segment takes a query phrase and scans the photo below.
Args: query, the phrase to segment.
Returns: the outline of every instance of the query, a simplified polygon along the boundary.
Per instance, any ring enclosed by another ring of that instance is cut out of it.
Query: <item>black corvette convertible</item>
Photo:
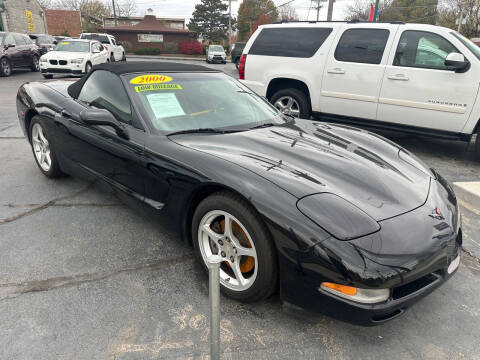
[[[204,67],[171,63],[130,63],[95,66],[88,75],[75,82],[65,80],[26,83],[19,89],[17,99],[18,116],[40,170],[49,178],[69,174],[97,181],[131,202],[150,209],[192,243],[197,256],[204,265],[208,255],[217,254],[224,258],[221,268],[221,288],[228,296],[243,301],[259,301],[279,289],[282,300],[353,322],[370,325],[381,323],[402,314],[410,305],[444,283],[457,270],[462,239],[460,215],[455,195],[447,181],[403,148],[373,133],[351,127],[287,117],[239,82],[224,74]]]

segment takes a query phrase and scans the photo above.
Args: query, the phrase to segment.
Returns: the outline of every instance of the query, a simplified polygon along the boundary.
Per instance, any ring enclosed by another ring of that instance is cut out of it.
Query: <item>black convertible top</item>
[[[121,62],[117,63],[107,63],[96,65],[93,67],[91,72],[72,84],[68,88],[68,94],[73,98],[77,98],[87,78],[96,70],[105,70],[120,75],[129,73],[144,72],[220,72],[219,70],[215,70],[204,66],[187,64],[174,62]]]

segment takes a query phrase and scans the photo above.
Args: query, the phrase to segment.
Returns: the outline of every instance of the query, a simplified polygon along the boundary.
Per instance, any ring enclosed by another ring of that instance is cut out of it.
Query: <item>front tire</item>
[[[126,61],[126,58],[125,53],[122,53],[122,57],[121,61]]]
[[[9,60],[5,57],[0,60],[0,75],[4,77],[7,77],[11,75],[12,69]]]
[[[31,71],[32,70],[34,72],[38,72],[40,70],[39,61],[39,57],[36,55],[34,55],[32,59]]]
[[[480,161],[480,129],[477,133],[475,144],[475,148],[478,161],[479,159]]]
[[[52,79],[53,77],[53,75],[51,74],[42,74],[42,76],[46,79]]]
[[[220,255],[225,259],[220,265],[220,278],[221,290],[230,297],[243,302],[252,302],[266,298],[272,294],[277,287],[278,271],[276,251],[269,232],[256,210],[244,199],[228,191],[220,191],[203,200],[198,206],[194,213],[192,224],[192,236],[195,254],[207,270],[207,258],[212,255]]]
[[[293,116],[297,118],[309,119],[311,115],[311,108],[310,101],[306,94],[302,91],[298,89],[294,88],[286,88],[278,91],[270,98],[270,102],[278,109],[282,112],[289,115]]]
[[[34,116],[31,122],[29,131],[32,149],[35,160],[39,168],[44,175],[50,178],[54,178],[61,177],[63,174],[58,163],[55,151],[51,141],[52,137],[48,133],[43,120],[38,116]]]
[[[110,57],[110,62],[115,62],[115,58],[113,52]]]
[[[89,62],[88,61],[85,67],[85,74],[89,74],[92,68],[92,64]]]

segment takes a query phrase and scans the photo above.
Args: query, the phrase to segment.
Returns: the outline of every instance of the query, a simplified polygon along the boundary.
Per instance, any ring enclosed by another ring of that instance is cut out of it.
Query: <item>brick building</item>
[[[37,1],[38,0],[0,0],[0,31],[7,31],[31,34],[32,33],[46,33],[46,28],[45,15],[43,10]]]
[[[69,34],[66,36],[77,37],[82,33],[82,28],[81,15],[79,11],[65,10],[49,10],[45,10],[45,17],[48,34],[52,35],[56,35]]]
[[[118,41],[121,41],[127,51],[133,51],[136,49],[150,47],[159,48],[167,52],[176,52],[181,43],[192,40],[196,37],[196,32],[186,30],[183,25],[182,29],[173,28],[160,18],[158,20],[152,13],[150,8],[149,11],[145,17],[135,25],[122,25],[110,27],[104,27],[105,32],[114,35]]]

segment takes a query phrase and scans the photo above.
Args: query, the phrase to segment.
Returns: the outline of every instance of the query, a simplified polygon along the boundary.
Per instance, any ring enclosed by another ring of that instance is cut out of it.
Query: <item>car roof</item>
[[[77,98],[83,85],[90,75],[94,73],[94,71],[101,70],[109,71],[115,74],[120,75],[132,73],[159,72],[201,72],[218,73],[222,71],[209,68],[204,66],[173,62],[140,62],[126,62],[106,63],[95,65],[90,73],[72,84],[68,88],[68,94],[73,98]]]

